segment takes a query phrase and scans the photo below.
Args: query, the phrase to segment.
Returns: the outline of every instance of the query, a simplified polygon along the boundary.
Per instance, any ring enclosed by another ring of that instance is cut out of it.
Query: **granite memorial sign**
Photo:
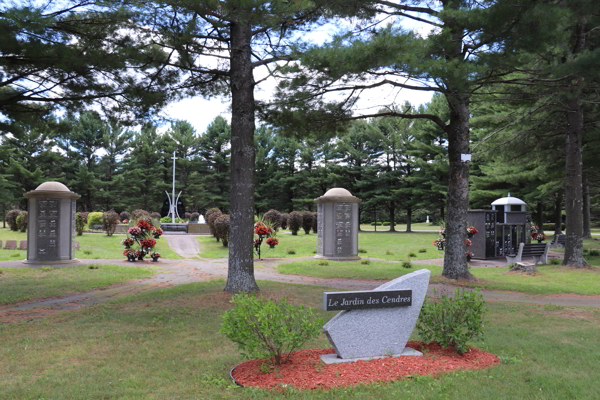
[[[324,294],[325,310],[343,309],[324,326],[324,330],[336,354],[322,355],[321,358],[326,364],[384,357],[386,356],[423,355],[418,351],[405,347],[418,319],[427,291],[431,272],[425,268],[390,281],[371,291],[349,292],[329,292]]]

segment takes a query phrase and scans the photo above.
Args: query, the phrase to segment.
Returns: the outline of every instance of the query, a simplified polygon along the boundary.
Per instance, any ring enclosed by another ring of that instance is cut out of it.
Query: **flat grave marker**
[[[17,248],[17,241],[15,240],[7,240],[5,244],[5,245],[4,249],[8,249],[13,250]]]

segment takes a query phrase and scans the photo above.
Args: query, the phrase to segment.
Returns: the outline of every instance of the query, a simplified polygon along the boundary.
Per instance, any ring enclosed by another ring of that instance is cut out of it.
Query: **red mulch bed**
[[[321,388],[325,389],[352,386],[362,383],[385,382],[402,379],[412,375],[435,375],[458,370],[473,370],[486,368],[500,363],[500,359],[496,355],[474,348],[461,355],[450,349],[444,349],[435,343],[427,344],[416,341],[408,341],[407,346],[425,353],[423,357],[406,356],[393,358],[389,357],[366,361],[326,365],[320,361],[320,355],[334,353],[334,349],[313,349],[297,351],[292,354],[288,362],[276,368],[272,365],[268,373],[261,371],[261,366],[266,360],[251,360],[238,365],[233,372],[233,378],[240,384],[244,386],[252,386],[270,389],[287,387],[289,385],[301,390]]]

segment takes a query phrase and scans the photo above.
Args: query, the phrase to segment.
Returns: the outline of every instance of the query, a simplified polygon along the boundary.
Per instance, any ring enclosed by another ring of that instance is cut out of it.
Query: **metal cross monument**
[[[177,206],[179,198],[182,192],[180,191],[175,200],[175,169],[176,165],[175,161],[176,159],[175,155],[176,151],[173,151],[173,158],[172,156],[173,164],[173,170],[172,193],[171,198],[166,190],[165,192],[167,195],[169,202],[169,214],[172,218],[172,223],[176,223],[176,217],[180,217],[177,210]]]

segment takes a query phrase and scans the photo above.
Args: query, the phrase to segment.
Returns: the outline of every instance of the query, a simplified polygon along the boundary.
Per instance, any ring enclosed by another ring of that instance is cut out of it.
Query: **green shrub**
[[[214,237],[215,235],[216,240],[219,241],[219,237],[216,231],[215,222],[222,214],[222,213],[219,209],[215,208],[208,209],[205,215],[206,222],[208,223],[210,232]]]
[[[125,211],[122,211],[120,214],[120,220],[123,221],[129,221],[130,217],[130,216],[129,212]]]
[[[561,263],[562,262],[558,259],[550,259],[550,262],[549,260],[550,265],[560,265]]]
[[[280,212],[274,209],[269,209],[263,216],[263,221],[268,222],[269,227],[270,226],[276,231],[280,228],[281,224],[281,221],[282,217]]]
[[[381,222],[371,222],[370,225],[375,226],[382,226],[383,223]]]
[[[590,249],[589,254],[589,256],[600,256],[600,251],[596,249]]]
[[[148,211],[141,209],[137,209],[131,212],[131,219],[135,221],[137,221],[140,219],[150,219],[150,214]]]
[[[292,255],[296,254],[296,250],[292,248],[288,248],[287,250],[287,254]]]
[[[219,214],[219,217],[214,221],[216,233],[221,240],[224,247],[228,247],[228,241],[230,229],[230,216],[226,214]]]
[[[417,325],[418,332],[422,340],[428,343],[436,342],[444,348],[453,347],[460,353],[468,352],[467,342],[471,339],[483,335],[483,319],[485,308],[483,296],[479,291],[473,292],[462,289],[457,289],[453,298],[447,295],[427,299],[423,305]]]
[[[425,248],[421,248],[417,251],[420,253],[426,253],[427,251],[427,249]]]
[[[88,215],[88,226],[90,229],[95,225],[103,225],[103,221],[104,213],[102,212],[90,212]]]
[[[313,224],[314,213],[310,211],[304,211],[300,214],[302,214],[302,229],[304,230],[305,234],[310,234]]]
[[[81,236],[82,235],[84,230],[88,223],[88,212],[79,212],[77,213],[76,214],[76,227],[77,235]]]
[[[412,268],[412,263],[409,261],[403,261],[402,263],[402,267],[408,269]]]
[[[285,362],[291,353],[309,340],[316,337],[321,333],[324,322],[321,318],[315,319],[313,312],[310,308],[288,304],[287,298],[277,302],[245,293],[241,293],[234,296],[230,302],[237,304],[234,309],[226,312],[222,315],[223,321],[220,332],[237,344],[242,356],[248,359],[257,358],[274,358],[275,365],[281,365],[283,356]]]
[[[388,255],[393,255],[394,253],[392,251],[388,250],[386,250],[385,254]]]
[[[285,213],[282,213],[281,216],[281,229],[286,229],[288,228],[288,224],[289,214]]]
[[[302,213],[296,211],[293,211],[289,214],[288,218],[287,225],[289,229],[292,233],[292,235],[297,235],[297,233],[300,229],[302,227],[303,221],[303,217]]]
[[[410,252],[409,255],[409,257],[416,257],[416,254],[414,252]]]
[[[322,266],[327,266],[330,264],[326,261],[321,261],[317,263],[319,264],[317,265]]]
[[[19,215],[18,215],[16,219],[16,223],[18,228],[21,232],[25,232],[27,231],[28,221],[28,212],[26,211],[21,211]]]
[[[313,233],[317,233],[318,226],[318,222],[317,213],[315,212],[311,213],[313,214],[312,227]]]
[[[367,250],[361,247],[361,248],[358,249],[358,252],[361,253],[367,253]]]
[[[364,260],[361,260],[361,264],[365,265],[369,265],[370,264],[370,260],[366,259],[362,259]]]
[[[6,218],[6,222],[9,226],[12,231],[18,231],[18,227],[16,219],[20,215],[21,211],[21,210],[14,209],[9,211],[8,211],[5,218]]]
[[[103,228],[108,236],[112,236],[114,233],[116,229],[117,225],[120,221],[119,218],[119,214],[118,214],[114,211],[108,211],[104,213],[103,222]]]
[[[192,212],[194,213],[191,213],[190,217],[190,221],[199,221],[199,216],[201,215],[197,212]]]
[[[167,216],[160,218],[160,222],[163,223],[171,223],[172,221],[172,217],[168,216]]]

